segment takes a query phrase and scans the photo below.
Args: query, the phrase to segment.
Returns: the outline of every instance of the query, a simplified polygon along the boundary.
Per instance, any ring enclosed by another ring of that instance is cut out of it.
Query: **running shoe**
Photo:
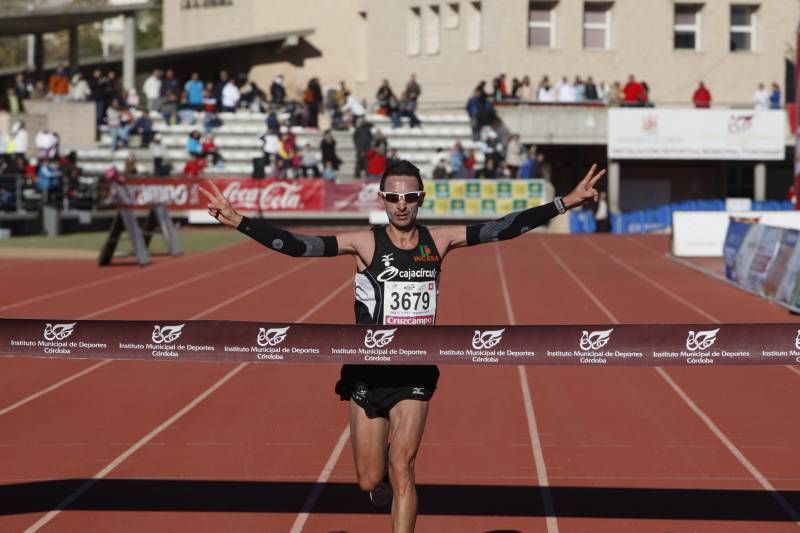
[[[393,495],[393,491],[390,483],[388,469],[388,459],[389,445],[387,445],[385,459],[385,466],[384,475],[381,483],[373,490],[369,492],[370,503],[377,507],[383,507],[387,505],[392,501]]]

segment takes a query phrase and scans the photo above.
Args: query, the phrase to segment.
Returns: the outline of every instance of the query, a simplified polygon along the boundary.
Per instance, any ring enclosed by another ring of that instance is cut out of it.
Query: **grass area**
[[[12,255],[20,257],[39,255],[38,252],[45,251],[48,256],[58,256],[60,252],[69,257],[96,257],[107,237],[107,232],[88,232],[64,235],[55,237],[39,236],[21,236],[0,240],[0,255],[8,257]],[[248,238],[239,232],[229,229],[207,228],[209,229],[178,229],[178,238],[183,252],[195,252],[212,250],[221,246]],[[152,254],[167,253],[166,243],[159,232],[153,236],[149,249]],[[116,256],[132,252],[131,242],[124,232],[117,247]]]

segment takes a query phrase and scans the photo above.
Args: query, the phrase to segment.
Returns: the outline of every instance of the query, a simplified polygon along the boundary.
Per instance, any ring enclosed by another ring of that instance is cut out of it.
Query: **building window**
[[[228,6],[233,6],[233,0],[181,0],[181,9],[185,10],[194,9],[215,7]]]
[[[758,6],[754,5],[731,5],[730,12],[731,16],[730,37],[730,49],[732,52],[741,51],[751,51],[755,49],[756,18]]]
[[[425,35],[425,53],[429,55],[438,54],[440,47],[440,14],[439,7],[435,5],[426,7],[425,12],[425,19],[423,24]]]
[[[703,4],[676,4],[674,18],[674,49],[700,50],[700,12]]]
[[[467,7],[467,51],[480,51],[482,44],[482,38],[481,34],[482,30],[482,7],[481,2],[468,2]]]
[[[444,23],[444,29],[457,29],[459,25],[459,17],[460,11],[458,3],[448,3],[445,8]]]
[[[534,1],[529,3],[529,18],[528,47],[545,47],[552,48],[555,44],[555,2]]]
[[[421,11],[419,7],[411,7],[407,13],[407,54],[412,56],[421,54],[421,32],[422,28],[421,19]]]
[[[584,2],[583,29],[583,47],[586,49],[610,49],[610,33],[611,3]]]

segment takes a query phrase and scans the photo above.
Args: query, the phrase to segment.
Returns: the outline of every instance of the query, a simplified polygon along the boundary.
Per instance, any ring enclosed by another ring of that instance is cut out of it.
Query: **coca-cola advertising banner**
[[[371,325],[321,325],[212,321],[111,321],[0,319],[0,356],[230,362],[234,361],[397,364],[640,366],[800,365],[800,324],[748,324],[714,325],[704,324],[557,326],[443,326],[432,327]]]
[[[207,181],[213,181],[220,190],[231,202],[238,211],[320,211],[325,209],[325,185],[321,179],[299,179],[295,180],[267,179],[262,180],[214,177],[206,179],[179,178],[171,179],[158,179],[152,178],[127,180],[121,185],[126,189],[129,199],[121,200],[126,195],[119,195],[120,202],[127,207],[142,208],[157,204],[166,204],[170,210],[205,210],[208,202],[199,191],[200,187],[210,188]]]

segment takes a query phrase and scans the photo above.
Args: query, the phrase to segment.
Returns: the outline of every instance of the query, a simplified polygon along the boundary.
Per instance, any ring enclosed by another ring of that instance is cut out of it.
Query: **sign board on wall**
[[[609,110],[608,131],[608,158],[613,159],[735,160],[783,160],[785,156],[786,130],[786,113],[782,110],[735,110],[624,108]]]

